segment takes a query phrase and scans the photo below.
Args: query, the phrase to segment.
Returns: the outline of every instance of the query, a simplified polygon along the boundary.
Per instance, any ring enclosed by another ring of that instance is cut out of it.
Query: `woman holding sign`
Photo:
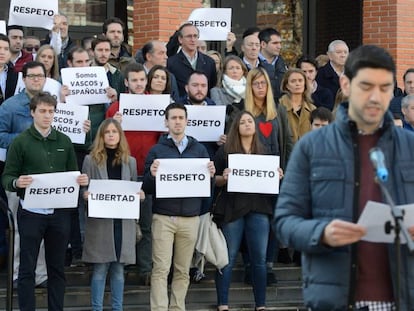
[[[247,76],[247,80],[245,106],[246,110],[251,112],[255,116],[256,127],[260,141],[266,146],[268,154],[280,156],[280,166],[283,171],[285,170],[290,153],[292,149],[292,145],[289,124],[286,110],[284,106],[275,104],[269,77],[265,69],[261,67],[250,70]],[[276,282],[276,280],[272,270],[274,259],[277,255],[279,248],[279,244],[274,234],[270,234],[267,255],[267,266],[268,270],[267,279],[267,283],[270,285]],[[249,272],[247,264],[246,270],[247,280]],[[283,254],[288,251],[286,248],[283,248]],[[245,259],[246,265],[248,260],[245,255]],[[276,200],[276,195],[273,199]]]
[[[135,264],[136,222],[132,219],[86,218],[85,237],[82,261],[93,263],[93,273],[91,283],[91,298],[92,310],[97,311],[103,309],[103,301],[107,272],[110,271],[110,276],[112,300],[112,310],[122,310],[124,282],[124,264]],[[133,181],[137,180],[136,160],[129,155],[129,148],[125,136],[119,123],[113,119],[107,119],[100,124],[90,155],[85,157],[82,171],[88,175],[90,179],[113,179]],[[84,198],[88,199],[89,191],[84,192]],[[141,200],[144,195],[141,191]]]
[[[228,296],[232,271],[243,237],[245,237],[251,261],[252,271],[252,281],[256,310],[265,310],[266,282],[266,252],[268,241],[265,237],[269,236],[270,224],[270,219],[273,213],[274,200],[272,195],[265,194],[228,192],[226,187],[228,176],[231,170],[228,166],[228,154],[268,154],[265,147],[261,143],[256,129],[255,118],[250,112],[245,111],[236,115],[230,129],[226,143],[217,152],[215,161],[216,169],[215,182],[219,188],[216,203],[221,202],[215,206],[213,212],[215,221],[220,225],[227,242],[229,260],[229,264],[216,274],[216,286],[218,301],[218,311],[228,310]]]

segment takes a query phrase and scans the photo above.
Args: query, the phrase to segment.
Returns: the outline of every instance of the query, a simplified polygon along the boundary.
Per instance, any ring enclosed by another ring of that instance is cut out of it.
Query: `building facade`
[[[70,36],[77,40],[85,36],[92,36],[102,32],[102,21],[107,17],[116,16],[124,20],[128,27],[125,34],[129,44],[136,50],[149,40],[156,39],[167,41],[182,22],[186,21],[193,9],[203,7],[231,7],[233,11],[232,18],[232,29],[240,39],[244,29],[251,26],[266,27],[274,27],[281,32],[283,39],[283,57],[292,65],[301,54],[313,56],[325,53],[329,42],[335,39],[341,39],[347,42],[352,49],[361,44],[376,44],[388,49],[396,60],[398,70],[397,79],[401,86],[401,76],[407,68],[414,67],[413,40],[411,30],[414,23],[414,7],[411,0],[361,0],[343,1],[319,0],[154,0],[59,0],[60,11],[67,15],[70,21]],[[7,20],[10,0],[0,2],[0,20]],[[46,31],[39,29],[27,29],[27,34],[46,35]],[[210,48],[222,50],[224,46],[219,42],[209,42]],[[240,45],[239,39],[236,46]]]

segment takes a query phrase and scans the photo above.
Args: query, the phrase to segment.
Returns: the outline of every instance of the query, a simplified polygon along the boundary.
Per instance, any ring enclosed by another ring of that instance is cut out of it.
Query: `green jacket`
[[[22,175],[61,172],[78,170],[74,149],[70,139],[64,134],[52,129],[48,137],[44,138],[35,128],[32,123],[31,127],[23,132],[14,139],[8,150],[5,166],[2,178],[2,183],[5,189],[9,191],[16,191],[19,197],[24,198],[24,189],[17,189],[12,186],[15,179]]]

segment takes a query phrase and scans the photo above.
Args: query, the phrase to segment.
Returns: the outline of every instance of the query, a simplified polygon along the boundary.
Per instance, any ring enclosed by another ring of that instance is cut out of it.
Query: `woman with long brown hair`
[[[132,219],[93,218],[87,217],[85,227],[85,238],[82,261],[93,263],[93,272],[91,282],[91,298],[92,310],[97,311],[103,309],[103,301],[107,272],[110,271],[112,310],[122,310],[124,282],[124,264],[135,264],[136,222]],[[137,181],[136,159],[129,155],[129,147],[119,122],[113,119],[106,119],[101,124],[96,135],[91,152],[85,158],[82,170],[91,179],[109,179]],[[89,192],[85,191],[83,198],[87,199]],[[143,199],[144,192],[140,191],[141,199]]]
[[[293,69],[289,69],[285,74],[281,84],[281,89],[284,94],[279,100],[280,104],[284,106],[287,110],[289,123],[292,135],[292,139],[293,143],[296,143],[298,139],[311,130],[310,114],[312,110],[316,109],[311,98],[311,93],[305,73],[300,69],[295,68]]]
[[[232,270],[243,238],[245,238],[252,266],[252,281],[256,310],[265,310],[266,282],[266,252],[268,239],[262,237],[269,236],[270,224],[270,219],[273,213],[274,201],[272,195],[252,193],[227,192],[227,181],[230,170],[228,166],[228,154],[267,154],[265,146],[261,144],[257,131],[254,117],[250,112],[242,111],[235,118],[231,126],[226,143],[218,150],[215,160],[216,171],[215,182],[225,199],[224,209],[213,211],[215,219],[221,227],[227,243],[229,259],[228,265],[221,270],[216,272],[216,287],[218,302],[218,311],[228,310],[228,299]]]

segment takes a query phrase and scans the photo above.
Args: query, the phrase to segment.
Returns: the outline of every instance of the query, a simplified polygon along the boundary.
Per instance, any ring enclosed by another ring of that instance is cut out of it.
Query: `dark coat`
[[[0,104],[2,104],[4,100],[8,99],[10,97],[14,96],[15,91],[18,79],[18,73],[14,71],[14,70],[13,66],[11,62],[9,62],[6,80],[6,85],[5,94],[1,94],[3,95],[0,99]]]
[[[318,84],[316,91],[311,95],[313,100],[316,107],[324,107],[332,111],[334,106],[334,98],[330,90],[326,88],[319,85]]]
[[[348,305],[352,304],[356,285],[352,280],[356,280],[355,271],[356,247],[350,245],[342,247],[327,247],[321,242],[325,227],[334,219],[356,222],[358,216],[359,162],[354,146],[358,133],[355,122],[348,119],[347,104],[342,104],[339,108],[334,123],[308,134],[299,140],[291,155],[279,195],[276,209],[275,224],[276,234],[282,243],[302,252],[303,295],[306,306],[314,310],[348,310]],[[377,145],[383,150],[389,172],[389,179],[386,186],[397,205],[414,203],[414,168],[412,164],[414,160],[414,136],[408,131],[395,127],[391,114],[387,113],[384,119],[383,132]],[[401,310],[414,310],[414,257],[409,254],[407,247],[401,247],[402,257],[401,278],[408,281],[400,288]],[[394,289],[396,280],[395,261],[390,260]],[[395,247],[390,243],[388,249],[389,259],[394,258]]]
[[[170,72],[174,74],[177,82],[180,98],[186,94],[185,87],[187,83],[189,77],[194,70],[191,65],[182,51],[168,58],[167,63],[167,67]],[[209,90],[214,87],[217,83],[217,75],[214,60],[210,57],[202,53],[198,52],[198,54],[196,66],[196,70],[204,72],[208,79],[208,86]]]
[[[155,178],[151,175],[150,168],[151,165],[155,159],[172,158],[209,158],[209,155],[205,147],[195,139],[187,135],[188,140],[188,144],[185,150],[181,154],[171,138],[167,138],[169,134],[164,134],[156,145],[151,148],[145,162],[145,169],[143,185],[143,189],[146,194],[153,194],[153,213],[171,216],[184,216],[188,217],[199,216],[201,207],[202,199],[197,197],[191,198],[156,198],[156,193]]]
[[[318,74],[317,72],[316,80],[318,84],[319,85],[325,88],[328,88],[331,92],[334,99],[336,95],[336,94],[340,87],[339,82],[339,77],[329,62],[326,65],[318,69]]]

